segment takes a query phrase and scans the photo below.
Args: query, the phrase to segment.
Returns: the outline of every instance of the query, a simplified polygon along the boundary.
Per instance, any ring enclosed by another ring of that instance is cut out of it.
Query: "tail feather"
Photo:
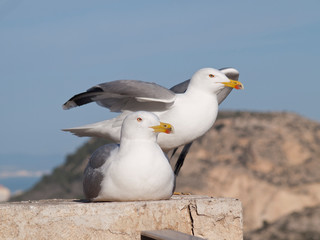
[[[75,127],[75,128],[62,129],[62,131],[70,132],[71,133],[79,137],[95,137],[108,138],[102,134],[101,131],[97,131],[96,129],[88,128],[79,127]]]
[[[113,141],[118,142],[120,137],[120,131],[121,127],[115,127],[114,128],[113,123],[115,119],[109,119],[111,120],[107,120],[91,124],[89,124],[82,126],[72,128],[62,129],[62,131],[70,132],[71,133],[77,136],[82,137],[99,137],[107,139]]]

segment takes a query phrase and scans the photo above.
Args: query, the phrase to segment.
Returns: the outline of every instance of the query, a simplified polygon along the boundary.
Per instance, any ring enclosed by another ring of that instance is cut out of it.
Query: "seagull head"
[[[236,80],[229,79],[224,73],[219,70],[212,68],[204,68],[199,70],[192,76],[189,87],[201,89],[215,93],[226,87],[228,87],[238,89],[242,89],[244,88],[242,83]]]
[[[138,111],[128,115],[123,122],[121,130],[121,138],[123,137],[133,139],[156,139],[159,132],[160,133],[164,133],[169,134],[173,132],[173,128],[171,124],[167,123],[160,122],[158,116],[150,112],[142,111]]]

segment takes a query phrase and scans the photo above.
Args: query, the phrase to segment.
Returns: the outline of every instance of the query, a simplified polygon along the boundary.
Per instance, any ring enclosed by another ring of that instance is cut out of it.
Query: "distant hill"
[[[220,112],[214,127],[204,136],[197,140],[193,145],[177,180],[177,191],[221,197],[232,197],[241,199],[244,210],[244,224],[246,232],[251,232],[256,229],[264,227],[286,217],[290,217],[293,212],[302,212],[306,208],[314,207],[320,204],[320,123],[312,121],[292,113],[227,112]],[[65,164],[55,169],[50,176],[46,176],[33,188],[15,200],[22,200],[48,198],[82,198],[82,173],[89,156],[97,147],[107,142],[93,138],[73,154],[68,156]],[[254,234],[249,236],[253,239]]]
[[[90,156],[98,147],[108,143],[105,139],[92,139],[76,150],[76,152],[67,156],[64,164],[54,169],[50,175],[46,175],[42,177],[42,179],[29,190],[18,196],[12,198],[11,201],[32,200],[46,199],[55,198],[83,198],[82,187],[82,179],[83,171],[87,163],[87,161]]]
[[[295,240],[320,240],[320,205],[318,205],[314,207],[307,208],[299,212],[294,212],[288,215],[277,220],[273,223],[269,224],[265,222],[263,227],[248,233],[244,236],[246,240],[264,240],[268,239],[277,240],[288,240],[286,239]]]

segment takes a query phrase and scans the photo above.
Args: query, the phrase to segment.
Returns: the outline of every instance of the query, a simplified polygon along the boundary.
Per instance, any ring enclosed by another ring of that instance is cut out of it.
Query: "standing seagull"
[[[86,198],[95,201],[125,201],[169,199],[173,193],[174,189],[175,177],[167,158],[157,143],[157,134],[162,132],[168,134],[172,132],[172,126],[167,123],[160,122],[156,115],[149,112],[140,111],[129,114],[123,122],[121,130],[120,145],[114,144],[107,144],[97,149],[90,158],[84,173],[83,187]]]
[[[115,112],[122,112],[117,117],[105,121],[65,130],[73,133],[78,136],[88,136],[103,137],[116,142],[120,141],[120,131],[123,120],[130,112],[143,110],[154,112],[162,121],[169,122],[175,126],[175,133],[168,135],[161,134],[158,139],[158,143],[162,149],[166,152],[191,142],[206,133],[212,126],[216,119],[218,111],[218,106],[230,92],[232,88],[242,89],[243,85],[238,81],[229,79],[225,74],[226,71],[238,78],[238,72],[234,69],[230,69],[219,70],[211,68],[204,68],[197,71],[190,80],[173,87],[177,93],[153,83],[131,80],[118,80],[97,85],[82,93],[76,95],[67,101],[63,106],[64,109],[68,109],[86,104],[92,102],[96,102],[100,105],[106,107]],[[180,168],[176,171],[176,175]]]

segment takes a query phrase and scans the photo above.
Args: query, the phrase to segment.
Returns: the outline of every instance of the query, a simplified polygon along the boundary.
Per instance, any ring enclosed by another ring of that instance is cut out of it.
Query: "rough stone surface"
[[[218,240],[225,239],[239,240],[243,238],[242,208],[240,200],[229,198],[213,198],[205,196],[198,196],[184,195],[182,196],[173,196],[171,200],[161,201],[119,202],[110,202],[88,203],[75,200],[47,200],[4,203],[0,204],[0,227],[1,239],[110,239],[140,239],[140,231],[153,230],[170,229],[205,238]]]

